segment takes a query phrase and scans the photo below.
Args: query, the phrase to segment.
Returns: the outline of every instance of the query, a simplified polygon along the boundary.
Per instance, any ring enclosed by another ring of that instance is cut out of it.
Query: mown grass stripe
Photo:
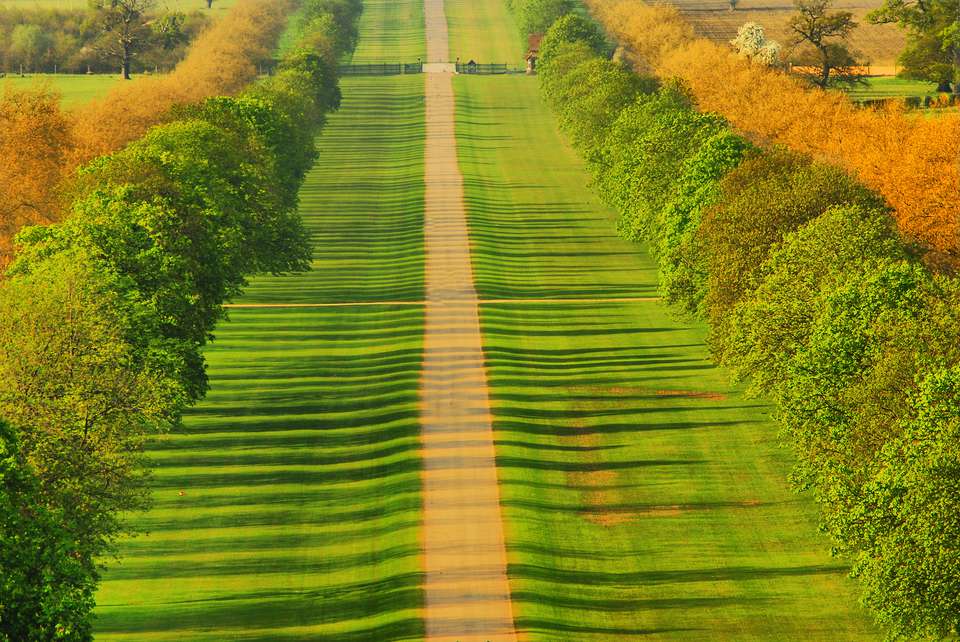
[[[307,274],[256,279],[239,305],[276,301],[298,302],[370,300],[364,307],[235,307],[208,351],[212,388],[206,400],[187,415],[183,427],[162,438],[149,452],[154,468],[154,509],[137,519],[149,534],[123,542],[122,561],[107,572],[98,599],[98,639],[154,640],[417,639],[423,636],[420,558],[420,477],[418,385],[422,358],[423,311],[403,300],[422,301],[423,80],[408,78],[350,78],[343,82],[344,104],[320,139],[321,158],[304,184],[302,213],[316,243],[314,270]]]

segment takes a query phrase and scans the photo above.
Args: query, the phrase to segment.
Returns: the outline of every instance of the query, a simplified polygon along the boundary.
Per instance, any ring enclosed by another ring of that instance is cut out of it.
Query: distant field
[[[794,11],[792,0],[740,0],[736,12],[729,11],[729,4],[723,1],[683,0],[667,0],[669,4],[676,6],[700,35],[715,41],[725,42],[733,38],[741,25],[747,22],[757,22],[764,27],[769,37],[780,42],[786,47],[789,39],[787,22]],[[835,7],[853,12],[860,25],[851,38],[854,48],[860,52],[864,60],[873,66],[886,68],[873,73],[892,74],[895,62],[904,42],[902,32],[894,25],[871,25],[865,19],[866,14],[881,4],[880,0],[837,0]]]
[[[849,91],[850,97],[855,100],[863,100],[913,96],[932,96],[937,95],[935,83],[887,77],[867,78],[867,84]]]
[[[60,9],[77,8],[85,8],[88,4],[88,0],[0,0],[0,7],[21,8]],[[158,5],[169,10],[189,12],[196,10],[206,10],[206,0],[159,0]],[[234,5],[237,0],[215,0],[212,9],[214,13],[225,11]]]
[[[16,88],[24,88],[41,84],[48,83],[53,89],[62,94],[63,98],[62,104],[66,107],[71,107],[83,104],[106,93],[119,79],[119,75],[74,75],[60,74],[54,75],[35,74],[24,77],[10,77],[0,80],[0,84],[6,83]]]

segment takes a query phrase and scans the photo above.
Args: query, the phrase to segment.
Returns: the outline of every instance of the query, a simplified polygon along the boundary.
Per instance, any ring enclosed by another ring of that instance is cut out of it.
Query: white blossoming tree
[[[769,66],[776,66],[780,64],[782,48],[778,42],[766,38],[763,27],[755,22],[748,22],[741,26],[738,31],[737,37],[729,41],[739,55],[761,64]]]

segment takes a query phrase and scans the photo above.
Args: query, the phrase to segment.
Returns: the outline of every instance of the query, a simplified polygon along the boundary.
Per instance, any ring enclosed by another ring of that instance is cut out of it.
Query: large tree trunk
[[[824,59],[821,70],[819,86],[825,89],[828,87],[830,74],[831,70],[831,66],[829,62],[825,59]]]
[[[208,10],[211,9],[212,9],[213,0],[206,0],[206,2]]]
[[[128,45],[124,43],[122,54],[122,78],[125,80],[130,80],[130,70],[131,60],[130,49]]]

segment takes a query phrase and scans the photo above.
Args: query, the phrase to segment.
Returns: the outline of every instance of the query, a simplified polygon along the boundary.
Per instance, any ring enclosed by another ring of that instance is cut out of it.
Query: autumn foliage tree
[[[51,222],[59,216],[59,200],[54,187],[59,184],[65,173],[65,164],[74,142],[68,117],[60,108],[60,97],[46,88],[15,89],[5,85],[0,96],[0,269],[9,260],[12,249],[11,240],[17,230],[24,225]]]

